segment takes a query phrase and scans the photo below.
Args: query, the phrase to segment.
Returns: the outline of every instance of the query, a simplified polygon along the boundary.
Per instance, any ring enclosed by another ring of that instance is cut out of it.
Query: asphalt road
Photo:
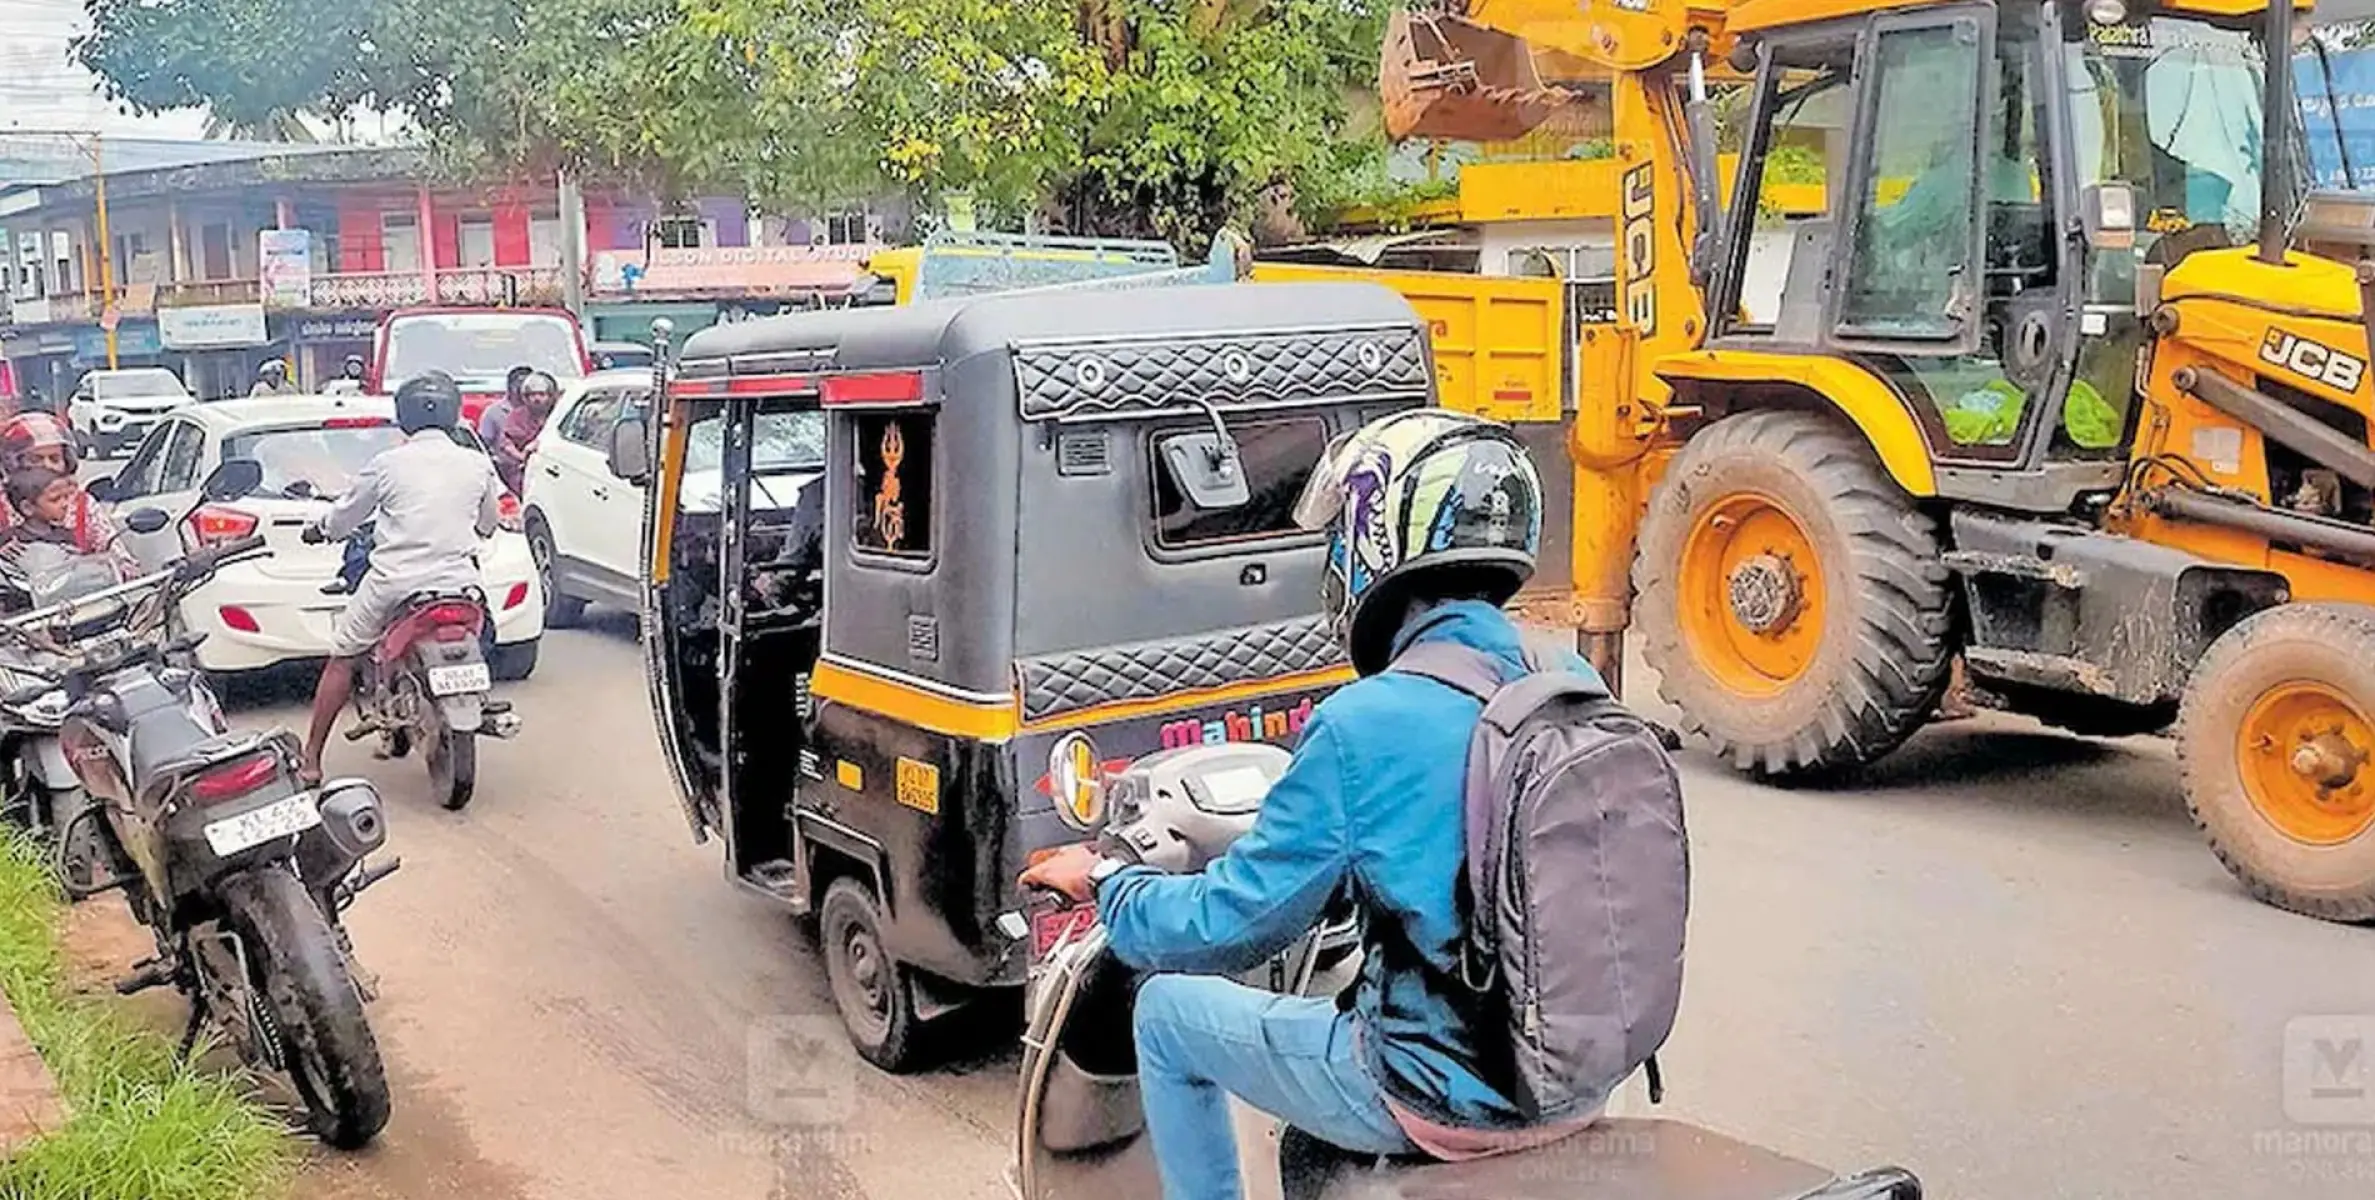
[[[2321,1114],[2284,1072],[2288,1021],[2375,1012],[2375,931],[2322,924],[2257,906],[2234,887],[2187,824],[2165,743],[2089,743],[1989,717],[1930,730],[1854,792],[1810,793],[1749,786],[1695,752],[1686,761],[1696,885],[1685,1011],[1666,1052],[1667,1111],[1838,1168],[1905,1163],[1943,1197],[2362,1197],[2375,1193],[2375,1132],[2293,1124]],[[967,1200],[1003,1197],[1014,1061],[1011,1026],[994,1012],[952,1038],[973,1056],[939,1072],[897,1080],[859,1065],[839,1037],[810,942],[791,918],[727,885],[714,846],[693,846],[657,753],[630,623],[597,614],[597,628],[549,634],[541,671],[512,692],[527,725],[519,740],[482,749],[479,799],[458,816],[428,802],[423,768],[335,746],[330,769],[366,773],[383,785],[404,867],[349,914],[359,951],[384,988],[372,1016],[396,1075],[397,1113],[382,1145],[360,1156],[318,1156],[300,1190],[307,1197],[767,1197]],[[292,689],[243,711],[240,720],[299,720]]]

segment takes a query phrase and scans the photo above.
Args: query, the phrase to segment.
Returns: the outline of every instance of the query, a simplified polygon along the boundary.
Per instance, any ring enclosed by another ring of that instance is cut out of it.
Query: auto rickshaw
[[[697,838],[720,835],[733,879],[816,919],[834,999],[860,1054],[891,1071],[918,1065],[924,1023],[988,989],[1022,985],[1032,953],[1064,935],[1065,913],[1029,914],[1015,882],[1030,855],[1100,828],[1105,777],[1147,753],[1215,742],[1291,744],[1318,701],[1352,675],[1317,607],[1325,538],[1295,527],[1290,509],[1331,438],[1385,413],[1434,399],[1427,328],[1394,292],[1361,283],[1009,292],[882,308],[782,316],[703,330],[685,343],[656,426],[631,418],[613,434],[613,470],[647,484],[645,646],[659,729]]]

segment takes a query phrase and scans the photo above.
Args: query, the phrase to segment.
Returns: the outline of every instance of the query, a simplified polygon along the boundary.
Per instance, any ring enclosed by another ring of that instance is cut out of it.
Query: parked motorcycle
[[[222,565],[267,553],[260,536],[193,553],[174,567],[58,601],[0,622],[0,641],[53,662],[35,680],[0,699],[0,706],[21,705],[53,687],[65,695],[58,736],[74,774],[92,800],[57,831],[63,843],[86,838],[98,848],[91,877],[68,885],[77,899],[120,887],[133,914],[154,936],[157,952],[117,985],[122,993],[171,984],[192,1002],[184,1051],[211,1025],[251,1064],[289,1076],[318,1137],[341,1149],[365,1145],[384,1127],[391,1107],[386,1079],[339,914],[358,894],[396,869],[396,861],[370,867],[364,860],[385,843],[380,799],[366,781],[348,778],[310,789],[299,782],[299,743],[288,731],[231,732],[199,674],[174,664],[196,641],[169,633],[169,614]],[[209,499],[229,499],[254,487],[255,464],[228,462],[204,484]],[[151,508],[131,514],[127,523],[145,533],[165,528],[167,515]]]
[[[1516,1200],[1920,1200],[1920,1183],[1902,1168],[1883,1168],[1848,1177],[1681,1121],[1609,1117],[1568,1138],[1530,1151],[1459,1163],[1382,1160],[1336,1150],[1234,1102],[1243,1193],[1254,1200],[1406,1200],[1467,1196]],[[1035,915],[1009,914],[1004,931],[1032,946],[1018,1109],[1017,1157],[1008,1182],[1018,1200],[1079,1200],[1161,1194],[1139,1099],[1132,1013],[1137,974],[1111,954],[1092,910],[1042,895]],[[1251,828],[1261,799],[1290,761],[1277,747],[1238,743],[1177,749],[1142,758],[1106,784],[1109,823],[1103,837],[1127,843],[1148,864],[1178,872],[1199,870]],[[1298,995],[1333,994],[1357,973],[1357,959],[1331,965],[1326,948],[1344,932],[1324,923],[1240,979],[1253,986]]]
[[[350,741],[378,735],[383,757],[402,757],[419,747],[429,769],[432,792],[446,809],[459,811],[470,803],[475,789],[478,735],[509,739],[519,731],[519,719],[508,701],[490,699],[492,626],[484,595],[473,587],[458,590],[423,592],[408,598],[370,653],[359,658],[352,692],[356,723],[345,732]],[[348,591],[359,582],[368,552],[367,532],[360,530],[350,539],[342,586]],[[321,541],[318,531],[307,528],[305,541]]]
[[[86,836],[70,847],[58,834],[89,802],[67,759],[57,738],[67,700],[64,690],[47,682],[59,668],[59,659],[11,644],[0,644],[0,818],[32,835],[45,848],[52,873],[68,888],[89,880],[93,851]],[[46,599],[54,601],[67,592],[96,590],[116,583],[112,570],[95,578],[72,563],[70,550],[35,543],[14,556],[0,557],[0,613],[24,613],[36,607],[34,577],[43,580]]]

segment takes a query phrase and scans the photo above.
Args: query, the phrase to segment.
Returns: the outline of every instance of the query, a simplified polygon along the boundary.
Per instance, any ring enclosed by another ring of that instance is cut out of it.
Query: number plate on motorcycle
[[[321,824],[320,814],[313,794],[301,792],[244,813],[208,823],[204,828],[204,834],[216,855],[226,857]]]
[[[491,682],[488,666],[482,663],[428,668],[428,681],[432,694],[439,697],[489,690]]]

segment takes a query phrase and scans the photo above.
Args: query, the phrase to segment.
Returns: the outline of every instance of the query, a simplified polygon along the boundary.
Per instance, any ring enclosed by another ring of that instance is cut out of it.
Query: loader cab
[[[1916,422],[1944,492],[2026,508],[2065,509],[2077,493],[2116,486],[2131,431],[2139,356],[2151,339],[2144,323],[2160,273],[2190,251],[2248,243],[2260,203],[2262,45],[2257,16],[2222,18],[2111,0],[2088,4],[2019,1],[1998,5],[1947,4],[1748,32],[1734,63],[1755,73],[1743,154],[1714,295],[1710,348],[1751,348],[1845,360],[1880,380]]]

